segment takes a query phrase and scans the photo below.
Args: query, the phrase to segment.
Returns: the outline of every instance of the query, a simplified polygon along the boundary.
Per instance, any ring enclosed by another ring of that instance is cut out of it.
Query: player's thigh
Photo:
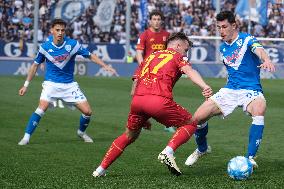
[[[155,120],[164,125],[168,127],[172,126],[179,127],[190,121],[192,117],[191,113],[189,112],[183,107],[175,102],[171,99],[168,99],[166,97],[162,103],[154,107],[152,107],[152,110],[155,110],[155,113],[152,114],[152,116]],[[155,109],[156,107],[156,111]]]
[[[81,111],[84,115],[91,115],[92,113],[91,107],[90,106],[87,100],[85,101],[81,101],[77,103],[76,104],[76,108]]]
[[[127,126],[128,129],[133,131],[138,130],[139,130],[143,127],[146,122],[150,117],[145,110],[149,105],[149,100],[148,96],[134,96],[131,102],[130,109],[130,111],[128,115]]]
[[[203,122],[208,120],[209,118],[213,116],[222,114],[221,110],[219,108],[215,102],[213,101],[214,100],[208,99],[198,108],[194,114],[193,119],[199,123],[203,123]]]
[[[209,110],[212,111],[212,115],[216,115],[218,114],[218,110],[216,110],[216,108],[217,106],[220,111],[220,115],[221,114],[223,118],[227,116],[233,112],[238,105],[238,97],[239,93],[237,92],[240,90],[236,90],[225,88],[221,88],[218,92],[211,97],[210,98],[211,101],[208,102],[208,104],[212,109]],[[202,108],[205,109],[206,107]],[[211,102],[212,101],[214,102]],[[213,103],[215,104],[212,104]]]
[[[253,116],[263,116],[265,114],[266,108],[266,102],[264,98],[260,97],[259,97],[255,99],[247,106],[247,112],[249,113]]]

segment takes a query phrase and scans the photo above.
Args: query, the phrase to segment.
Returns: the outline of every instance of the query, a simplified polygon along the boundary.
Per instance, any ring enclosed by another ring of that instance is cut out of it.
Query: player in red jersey
[[[155,10],[150,13],[149,18],[149,28],[142,33],[139,38],[138,41],[136,48],[136,56],[138,64],[140,65],[145,58],[146,58],[152,53],[159,50],[163,50],[166,49],[166,41],[170,34],[166,30],[162,29],[162,22],[164,19],[163,13],[157,10]],[[172,127],[166,127],[165,126],[164,131],[174,133],[176,128]],[[132,93],[133,93],[135,86],[133,86],[133,89]],[[138,75],[135,72],[134,77],[135,79],[135,75]],[[150,127],[150,122],[148,123],[149,127]]]
[[[197,124],[195,120],[192,120],[192,116],[186,109],[179,105],[173,100],[172,91],[175,84],[183,73],[202,89],[202,93],[204,97],[209,98],[212,94],[212,90],[203,80],[199,73],[192,68],[190,63],[187,62],[184,57],[192,44],[184,33],[180,32],[171,35],[167,41],[167,49],[155,52],[149,55],[147,59],[141,63],[135,92],[131,104],[126,131],[122,135],[115,139],[103,159],[99,167],[93,172],[93,176],[96,177],[104,176],[107,168],[121,155],[124,149],[138,138],[142,128],[149,118],[153,118],[166,126],[173,126],[177,127],[177,131],[173,136],[164,150],[159,154],[158,159],[168,167],[172,174],[179,176],[181,172],[176,164],[173,154],[178,147],[188,141],[196,129]]]
[[[149,25],[150,27],[141,34],[138,40],[138,42],[136,48],[136,57],[139,65],[141,64],[144,59],[145,58],[146,58],[153,52],[166,49],[166,41],[170,34],[166,30],[162,29],[162,22],[164,18],[162,12],[155,10],[151,12],[149,16],[150,20],[149,21]]]

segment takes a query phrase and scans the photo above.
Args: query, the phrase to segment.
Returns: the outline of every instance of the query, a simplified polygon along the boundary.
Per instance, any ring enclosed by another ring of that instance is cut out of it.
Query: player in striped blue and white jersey
[[[78,136],[86,142],[93,142],[92,138],[86,134],[86,129],[88,126],[92,112],[91,108],[85,96],[80,89],[78,83],[74,81],[75,56],[79,55],[88,58],[93,62],[98,64],[107,70],[116,74],[116,72],[112,67],[107,65],[93,53],[91,53],[86,49],[77,41],[69,38],[65,36],[66,21],[59,19],[54,19],[51,25],[51,31],[52,35],[41,45],[27,76],[26,80],[23,86],[19,91],[19,95],[22,96],[26,93],[30,82],[36,73],[39,65],[45,62],[46,64],[46,68],[45,79],[42,85],[43,89],[42,90],[38,107],[31,116],[29,122],[27,123],[24,136],[18,144],[21,145],[27,145],[41,118],[47,110],[50,105],[51,107],[56,100],[60,99],[70,107],[75,107],[82,112],[79,127],[77,131]]]
[[[228,72],[228,77],[226,85],[201,105],[194,114],[194,117],[200,124],[195,134],[198,147],[186,160],[185,164],[189,166],[193,165],[198,159],[200,157],[212,151],[209,145],[208,147],[206,136],[208,132],[208,127],[207,120],[216,115],[220,115],[224,118],[233,112],[238,107],[242,107],[243,111],[252,117],[252,122],[250,127],[249,136],[248,148],[246,156],[247,156],[255,167],[258,167],[254,159],[261,141],[264,127],[264,116],[266,108],[266,101],[264,97],[262,87],[260,81],[260,69],[265,69],[274,73],[275,68],[263,47],[258,41],[258,40],[249,34],[238,32],[235,16],[231,11],[222,11],[217,16],[217,27],[224,42],[220,47],[220,52],[222,60]]]

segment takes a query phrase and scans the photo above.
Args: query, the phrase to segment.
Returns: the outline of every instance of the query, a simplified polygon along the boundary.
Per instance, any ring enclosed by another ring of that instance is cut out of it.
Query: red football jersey
[[[166,41],[170,34],[170,33],[164,30],[162,30],[159,32],[154,32],[149,29],[147,29],[140,35],[136,48],[138,50],[143,50],[143,58],[146,58],[152,53],[159,50],[163,50],[166,49]]]
[[[163,50],[155,52],[149,55],[142,63],[139,67],[137,84],[134,95],[154,95],[163,96],[168,98],[172,98],[172,90],[177,80],[181,77],[182,73],[181,68],[182,67],[189,64],[184,58],[181,54],[172,49],[166,49],[168,50]]]

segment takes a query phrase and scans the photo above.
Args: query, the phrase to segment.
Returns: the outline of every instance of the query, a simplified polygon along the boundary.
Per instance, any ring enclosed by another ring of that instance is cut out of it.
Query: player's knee
[[[257,101],[256,103],[252,104],[251,111],[252,112],[250,112],[252,116],[263,116],[265,113],[266,109],[266,105],[265,101]]]
[[[91,116],[93,113],[91,109],[89,109],[83,112],[83,114],[87,116]]]
[[[131,143],[135,141],[138,137],[141,131],[142,130],[131,130],[127,129],[125,133],[128,139]]]

